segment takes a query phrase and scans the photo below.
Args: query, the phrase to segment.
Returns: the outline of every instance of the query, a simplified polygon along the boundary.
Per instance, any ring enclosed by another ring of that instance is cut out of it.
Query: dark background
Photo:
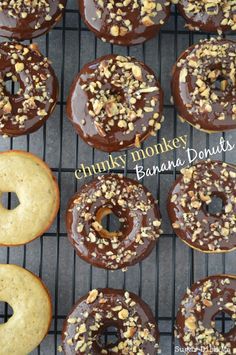
[[[171,69],[179,54],[189,46],[202,38],[206,38],[205,34],[189,33],[184,27],[184,21],[176,13],[173,6],[171,18],[156,38],[140,46],[125,48],[103,43],[87,30],[81,22],[77,7],[77,1],[69,0],[63,21],[48,34],[35,40],[42,52],[52,60],[61,87],[58,105],[54,113],[45,126],[32,135],[13,139],[0,139],[0,150],[17,149],[27,150],[40,156],[50,165],[58,179],[61,191],[61,211],[50,230],[40,238],[24,247],[8,248],[0,248],[0,263],[15,263],[29,269],[41,277],[48,287],[53,298],[54,312],[50,333],[37,350],[31,354],[51,355],[57,352],[63,322],[74,302],[92,288],[107,287],[125,288],[138,294],[149,304],[156,316],[161,335],[161,348],[164,355],[174,354],[175,343],[173,329],[177,308],[186,289],[192,282],[211,274],[222,273],[236,273],[235,252],[224,255],[206,255],[193,251],[179,240],[173,233],[166,213],[166,201],[169,188],[176,178],[178,171],[173,171],[144,179],[144,183],[158,199],[163,217],[163,228],[164,232],[151,256],[142,263],[130,268],[125,274],[121,271],[109,272],[92,267],[75,256],[73,249],[67,240],[65,226],[65,210],[68,200],[84,181],[77,183],[73,171],[82,163],[89,165],[106,159],[108,155],[99,151],[95,151],[78,138],[66,117],[65,105],[70,85],[74,77],[82,66],[95,58],[112,52],[125,55],[129,54],[147,63],[158,75],[165,94],[165,121],[158,137],[149,138],[143,145],[148,146],[155,143],[162,137],[169,139],[185,134],[189,136],[189,146],[198,149],[216,145],[222,134],[207,135],[191,128],[187,123],[183,124],[177,119],[174,108],[170,101],[170,89]],[[143,164],[147,167],[184,156],[184,152],[180,150],[146,160]],[[214,157],[235,164],[235,151]],[[5,320],[9,311],[2,303],[0,308],[1,322]],[[130,161],[125,174],[134,178],[133,167]],[[235,142],[236,132],[230,132],[223,136]],[[12,199],[8,204],[14,204]]]

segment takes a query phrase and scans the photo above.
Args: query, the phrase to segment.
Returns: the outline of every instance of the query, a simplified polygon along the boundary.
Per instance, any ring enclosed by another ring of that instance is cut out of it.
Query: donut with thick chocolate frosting
[[[0,1],[0,2],[0,36],[6,37],[10,39],[21,40],[31,39],[37,37],[46,33],[62,18],[63,10],[66,5],[67,0],[16,0]]]
[[[160,228],[161,222],[160,212],[151,194],[145,187],[133,180],[114,174],[109,174],[97,178],[82,187],[80,191],[74,195],[70,201],[68,206],[66,219],[67,231],[69,239],[79,256],[86,261],[98,267],[114,270],[127,267],[141,261],[150,254],[161,232]],[[119,231],[111,232],[102,226],[102,221],[104,217],[113,213],[119,219],[121,226]]]
[[[236,313],[236,277],[231,275],[215,275],[199,281],[192,285],[183,298],[177,315],[176,324],[176,334],[181,346],[186,349],[186,353],[190,355],[199,354],[197,355],[212,354],[236,354],[236,325],[228,332],[224,334],[220,332],[216,329],[216,318],[221,312],[225,312],[235,323]]]
[[[0,44],[0,135],[11,136],[9,137],[19,136],[33,132],[40,128],[45,122],[53,111],[57,102],[58,92],[58,82],[49,60],[40,53],[38,48],[34,43],[28,46],[17,43],[4,42]],[[11,94],[6,87],[7,81],[17,82],[20,88],[17,93]]]
[[[186,121],[198,129],[209,132],[219,132],[236,129],[236,81],[235,77],[236,67],[236,43],[230,40],[213,38],[209,40],[204,40],[188,49],[181,55],[173,69],[172,86],[172,91],[173,99],[179,115],[182,120]]]
[[[67,114],[75,129],[82,139],[90,145],[98,149],[109,152],[117,151],[134,146],[139,147],[141,142],[150,135],[155,135],[161,126],[163,105],[163,93],[153,71],[144,64],[133,58],[117,55],[107,55],[92,62],[86,65],[75,79],[70,91],[70,93],[67,103]]]
[[[154,37],[167,20],[170,14],[170,1],[160,0],[151,0],[147,1],[133,0],[126,0],[121,2],[112,0],[79,0],[79,4],[80,12],[84,22],[95,35],[105,41],[115,44],[128,46],[133,45],[140,44]]]
[[[207,253],[214,252],[228,252],[236,249],[236,221],[235,217],[236,211],[236,167],[219,161],[211,161],[202,161],[191,167],[182,169],[180,177],[175,182],[169,194],[168,207],[168,211],[172,226],[176,234],[187,244],[193,248]],[[215,213],[209,211],[209,206],[215,197],[222,199],[223,206],[221,211]]]
[[[234,1],[222,0],[213,1],[191,0],[178,0],[178,4],[177,6],[179,13],[183,16],[187,23],[187,27],[191,30],[199,30],[207,32],[218,32],[220,33],[231,30],[236,30],[236,5]]]
[[[152,311],[146,303],[136,295],[126,291],[106,288],[108,289],[94,289],[87,295],[80,299],[70,312],[64,324],[62,336],[62,350],[66,355],[79,354],[87,354],[91,355],[104,354],[124,354],[156,355],[159,351],[159,332]],[[117,341],[113,343],[111,342],[106,344],[103,340],[104,334],[112,327],[117,331]]]

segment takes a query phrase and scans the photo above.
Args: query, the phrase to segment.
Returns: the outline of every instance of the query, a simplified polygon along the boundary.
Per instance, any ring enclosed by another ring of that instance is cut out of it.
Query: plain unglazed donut
[[[48,291],[40,279],[32,273],[16,265],[10,265],[0,264],[0,301],[9,303],[13,310],[13,316],[5,323],[0,325],[0,351],[1,355],[27,355],[37,347],[46,335],[49,329],[52,317],[52,306],[50,296]]]
[[[0,153],[0,198],[3,193],[12,192],[16,193],[20,203],[15,209],[8,210],[0,203],[0,245],[4,245],[8,246],[15,245],[21,245],[29,242],[42,235],[51,225],[58,211],[59,205],[59,189],[50,169],[43,161],[33,154],[21,151],[9,151]]]

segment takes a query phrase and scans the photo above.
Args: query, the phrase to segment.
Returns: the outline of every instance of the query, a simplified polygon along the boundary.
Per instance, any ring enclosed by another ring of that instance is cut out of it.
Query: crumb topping
[[[197,348],[205,347],[205,349],[215,348],[219,350],[216,352],[222,355],[227,353],[234,354],[236,350],[236,344],[232,341],[233,337],[230,338],[227,334],[223,334],[216,330],[216,322],[215,318],[220,312],[224,311],[230,315],[236,326],[236,280],[225,276],[213,276],[206,280],[197,282],[192,288],[187,290],[187,294],[182,301],[177,318],[177,337],[182,339],[186,347],[199,347]]]
[[[67,326],[65,334],[64,332],[66,346],[68,346],[76,352],[85,353],[90,353],[94,348],[94,342],[99,349],[100,354],[106,354],[115,353],[123,355],[131,354],[146,355],[145,349],[155,349],[158,353],[159,346],[155,337],[156,331],[156,325],[148,321],[143,312],[140,312],[140,307],[127,291],[122,297],[118,294],[116,298],[98,290],[94,289],[89,294],[86,300],[79,304],[79,309],[84,312],[75,311],[67,321]],[[100,340],[104,327],[110,324],[117,325],[119,335],[119,339],[117,343],[108,347],[101,344]],[[79,312],[79,317],[76,316]]]
[[[162,221],[156,218],[154,202],[150,192],[145,192],[142,185],[133,182],[120,176],[109,175],[99,177],[95,186],[88,185],[88,188],[82,191],[79,196],[74,202],[78,214],[76,230],[79,236],[76,240],[82,250],[86,245],[93,258],[98,258],[104,262],[106,266],[112,269],[117,269],[120,264],[124,264],[137,257],[140,249],[147,247],[149,243],[159,238],[161,232],[160,227]],[[98,215],[101,208],[106,209],[115,213],[119,219],[121,226],[120,230],[116,233],[106,234],[108,233],[100,233],[104,230]]]
[[[178,61],[177,66],[179,73],[179,82],[180,88],[185,86],[187,90],[185,94],[181,96],[183,103],[196,122],[200,121],[205,113],[209,122],[216,120],[220,121],[229,120],[236,120],[236,58],[235,43],[213,38],[210,40],[204,40],[188,51],[187,56]]]
[[[95,2],[97,7],[96,14],[96,19],[101,19],[106,8],[108,11],[108,18],[105,20],[109,28],[109,32],[112,37],[125,36],[130,32],[134,30],[134,23],[131,18],[134,12],[139,14],[138,19],[141,25],[148,27],[155,25],[160,25],[164,24],[164,20],[166,16],[166,7],[170,6],[170,1],[137,0],[125,0],[121,2],[118,2],[114,0],[96,0]],[[137,18],[134,19],[137,21]]]
[[[3,43],[0,48],[0,60],[6,62],[6,70],[10,66],[12,71],[2,71],[0,78],[0,129],[2,130],[8,123],[9,120],[12,125],[16,126],[20,128],[24,128],[27,121],[38,116],[39,121],[49,114],[46,110],[54,101],[48,87],[48,81],[52,79],[52,75],[49,68],[50,66],[48,59],[41,56],[36,45],[32,43],[29,47],[19,44],[15,44]],[[11,79],[14,83],[19,81],[20,88],[15,96],[11,95],[6,89],[6,81]]]
[[[7,11],[7,15],[15,19],[25,19],[30,16],[34,15],[37,20],[37,18],[41,19],[42,18],[47,21],[52,21],[51,11],[56,1],[58,3],[57,6],[59,10],[63,10],[64,6],[60,1],[38,0],[9,0],[7,1],[0,1],[0,12]],[[35,29],[40,28],[40,24],[38,21],[35,25]]]
[[[185,230],[185,239],[196,245],[201,249],[212,251],[221,250],[222,246],[229,243],[236,246],[236,244],[232,239],[236,232],[236,220],[235,216],[236,210],[236,169],[225,163],[217,162],[202,162],[192,167],[181,170],[182,178],[173,191],[170,202],[174,206],[175,212],[175,220],[172,225],[174,229]],[[206,210],[211,203],[214,196],[218,196],[222,198],[223,204],[223,208],[220,213],[213,215]]]
[[[234,1],[222,0],[211,0],[207,1],[191,0],[186,1],[184,0],[178,0],[178,3],[183,6],[184,6],[184,10],[186,14],[191,16],[195,16],[199,14],[203,16],[206,14],[210,17],[214,18],[215,17],[221,15],[222,17],[219,24],[221,26],[226,26],[231,28],[231,30],[236,30],[236,5]]]
[[[135,124],[139,119],[147,118],[149,129],[153,134],[162,127],[159,122],[160,118],[159,100],[160,90],[157,81],[153,75],[147,72],[141,63],[129,57],[117,56],[114,58],[102,60],[93,72],[85,81],[81,83],[82,89],[87,93],[88,97],[87,108],[90,116],[94,118],[94,123],[98,133],[102,137],[104,137],[114,130],[122,131],[125,136],[136,130]],[[146,121],[142,125],[141,132],[146,132],[147,128]],[[137,136],[136,146],[139,145],[139,137]],[[119,143],[122,145],[122,141]]]

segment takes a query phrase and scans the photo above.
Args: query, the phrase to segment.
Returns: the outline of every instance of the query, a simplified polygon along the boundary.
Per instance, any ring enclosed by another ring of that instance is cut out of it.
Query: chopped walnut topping
[[[218,121],[224,121],[226,125],[227,122],[232,124],[236,119],[236,114],[234,109],[236,93],[236,57],[235,44],[229,41],[220,39],[214,38],[202,41],[186,51],[185,55],[180,57],[174,75],[178,76],[178,90],[181,90],[181,104],[179,104],[180,115],[184,118],[184,116],[189,116],[188,121],[196,126],[196,128],[203,129],[210,131],[214,131]],[[186,87],[182,91],[181,87]],[[223,126],[219,125],[218,128]]]
[[[96,3],[97,8],[96,15],[96,19],[100,20],[105,7],[109,10],[109,15],[108,20],[106,17],[106,22],[108,26],[110,35],[114,37],[123,36],[128,34],[134,30],[134,24],[130,18],[130,14],[135,14],[135,21],[138,21],[139,24],[148,27],[155,25],[161,25],[163,24],[168,12],[166,8],[170,5],[170,1],[165,1],[143,0],[125,0],[121,2],[113,0],[97,0]]]
[[[210,161],[202,161],[191,167],[187,168],[181,170],[182,176],[173,190],[170,199],[171,211],[175,211],[172,218],[172,225],[175,230],[179,229],[182,231],[180,237],[185,241],[198,249],[205,251],[209,251],[230,250],[236,248],[235,235],[236,237],[236,221],[235,217],[236,209],[236,176],[232,166],[225,163]],[[215,196],[221,197],[223,203],[222,210],[214,214],[210,212],[209,207]]]
[[[81,301],[72,312],[72,316],[67,321],[67,326],[64,335],[62,350],[68,350],[73,353],[77,352],[82,353],[91,353],[95,343],[98,347],[97,338],[98,334],[102,334],[104,330],[111,324],[117,325],[119,336],[119,341],[112,347],[108,347],[99,344],[99,354],[108,354],[108,352],[116,353],[121,355],[134,354],[146,355],[139,349],[152,349],[152,353],[159,353],[159,345],[157,341],[157,328],[155,324],[151,322],[144,311],[139,312],[142,307],[139,303],[135,295],[128,294],[128,298],[122,293],[114,294],[106,293],[106,290],[97,290],[97,295],[93,303],[91,308],[87,301]],[[91,297],[91,291],[87,299]]]
[[[0,12],[8,11],[7,12],[8,16],[9,16],[16,19],[20,18],[25,19],[30,15],[35,15],[36,20],[35,23],[35,29],[37,29],[40,25],[39,21],[40,22],[44,15],[46,21],[50,21],[52,18],[49,14],[52,8],[52,5],[50,5],[50,1],[46,0],[10,0],[6,1],[0,1]],[[63,4],[59,2],[57,6],[61,11],[64,7]]]
[[[0,130],[3,130],[9,123],[18,128],[24,128],[26,121],[37,118],[41,120],[50,113],[56,98],[53,98],[53,95],[50,82],[53,77],[49,64],[49,60],[41,55],[38,50],[35,55],[35,46],[31,45],[29,47],[24,45],[5,42],[0,45],[0,52],[1,60],[4,60],[12,70],[6,74],[6,77],[16,83],[19,79],[20,88],[16,94],[17,98],[6,93],[6,80],[0,79]]]
[[[193,330],[197,329],[196,328],[196,319],[192,314],[190,317],[185,320],[185,325],[188,329]]]
[[[74,200],[74,208],[78,216],[77,221],[77,231],[79,235],[75,237],[78,250],[86,248],[92,257],[101,259],[106,267],[112,269],[117,269],[123,264],[130,262],[138,257],[141,249],[144,251],[149,244],[159,238],[161,231],[161,220],[155,216],[155,203],[151,194],[145,191],[142,185],[137,183],[133,180],[124,178],[122,175],[112,175],[101,176],[81,190],[79,197]],[[110,232],[102,226],[102,218],[114,212],[119,219],[121,226],[117,232]],[[136,226],[133,232],[127,234],[130,225],[133,230],[133,222]],[[127,249],[126,242],[129,237],[129,245]],[[89,213],[95,209],[95,213]],[[122,315],[127,311],[123,310]]]
[[[227,277],[223,274],[218,276],[212,276],[207,279],[201,280],[195,283],[187,292],[182,301],[177,315],[176,328],[176,335],[178,339],[181,339],[185,346],[199,349],[203,347],[208,354],[207,350],[216,349],[218,354],[232,354],[235,347],[235,343],[233,339],[230,341],[227,335],[220,333],[215,326],[216,317],[220,314],[221,311],[225,310],[230,317],[234,320],[236,319],[236,281],[235,277]]]
[[[200,17],[204,17],[204,23],[213,22],[219,23],[219,27],[218,31],[221,32],[221,27],[227,27],[232,29],[230,30],[236,30],[235,6],[235,2],[226,0],[192,0],[188,1],[182,0],[178,0],[179,5],[184,6],[184,11],[189,18],[189,20],[198,22]],[[199,30],[196,25],[193,30]]]
[[[92,71],[86,71],[88,74],[84,80],[82,73],[79,80],[81,87],[87,97],[87,101],[83,110],[86,114],[84,126],[82,122],[83,132],[86,132],[90,125],[94,125],[95,129],[94,135],[97,133],[100,137],[110,139],[116,141],[119,134],[119,141],[117,145],[123,146],[124,142],[128,145],[132,145],[140,146],[141,142],[150,134],[155,134],[161,127],[160,122],[162,118],[160,114],[162,110],[161,93],[157,80],[155,77],[144,64],[130,57],[112,55],[96,61],[91,67]]]
[[[94,303],[98,296],[98,290],[95,289],[90,292],[88,297],[87,298],[86,302],[89,304]]]

